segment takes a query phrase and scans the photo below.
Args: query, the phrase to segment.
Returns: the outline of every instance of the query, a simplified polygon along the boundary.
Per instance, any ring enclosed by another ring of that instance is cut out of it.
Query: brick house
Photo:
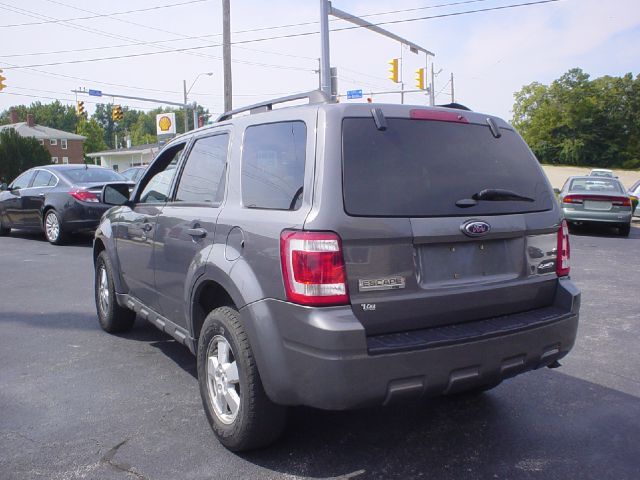
[[[0,131],[11,128],[15,130],[21,137],[31,137],[35,138],[49,151],[52,163],[57,163],[62,164],[66,163],[75,164],[80,164],[84,163],[83,143],[86,137],[36,124],[33,115],[28,114],[25,122],[18,122],[16,111],[10,111],[11,123],[6,125],[0,125]]]

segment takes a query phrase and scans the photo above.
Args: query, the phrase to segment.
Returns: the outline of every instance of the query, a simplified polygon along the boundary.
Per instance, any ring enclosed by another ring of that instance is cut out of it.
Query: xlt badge
[[[404,277],[400,276],[393,276],[395,277],[390,277],[375,279],[359,279],[359,291],[363,292],[366,291],[387,290],[394,289],[400,289],[405,288],[405,281]]]

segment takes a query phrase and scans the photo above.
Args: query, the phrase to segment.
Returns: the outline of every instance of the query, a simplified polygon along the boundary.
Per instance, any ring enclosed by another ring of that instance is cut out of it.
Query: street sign
[[[363,93],[361,89],[357,90],[353,90],[347,91],[347,99],[359,99],[363,97]]]
[[[98,90],[94,90],[90,89],[89,88],[88,93],[91,96],[96,96],[101,97],[102,95],[102,91]]]

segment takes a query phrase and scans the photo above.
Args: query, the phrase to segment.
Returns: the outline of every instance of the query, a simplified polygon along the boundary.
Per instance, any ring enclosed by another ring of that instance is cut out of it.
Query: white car
[[[589,174],[589,176],[597,176],[604,177],[619,178],[615,175],[614,175],[613,171],[609,169],[592,169]]]

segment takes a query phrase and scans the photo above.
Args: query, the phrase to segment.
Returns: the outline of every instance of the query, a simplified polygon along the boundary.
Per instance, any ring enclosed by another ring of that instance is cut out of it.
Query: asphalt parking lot
[[[150,325],[139,320],[131,333],[114,337],[99,330],[93,299],[93,273],[90,237],[64,247],[51,246],[39,235],[15,234],[0,241],[0,479],[218,479],[290,478],[579,479],[640,479],[640,223],[636,222],[629,238],[622,238],[607,229],[578,231],[571,237],[572,276],[583,292],[580,329],[576,347],[559,369],[534,371],[511,380],[482,396],[423,400],[391,407],[345,412],[325,412],[302,408],[292,410],[286,437],[270,449],[241,455],[230,453],[216,441],[203,412],[197,384],[195,360],[186,349]]]

